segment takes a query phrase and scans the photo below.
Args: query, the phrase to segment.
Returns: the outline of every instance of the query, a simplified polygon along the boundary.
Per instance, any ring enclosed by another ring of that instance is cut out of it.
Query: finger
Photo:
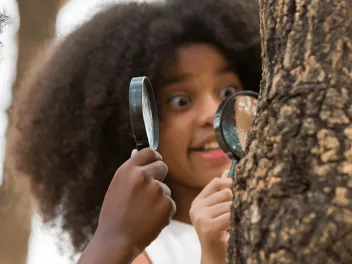
[[[130,159],[135,165],[142,166],[146,165],[158,160],[162,160],[162,159],[161,155],[157,152],[149,148],[145,148],[132,154],[131,159]]]
[[[159,181],[162,182],[166,176],[168,169],[167,165],[162,161],[160,159],[142,167],[141,168],[146,176]]]
[[[196,199],[200,199],[205,198],[209,196],[214,193],[226,188],[232,188],[232,184],[233,180],[230,178],[215,178],[205,187],[197,197]]]
[[[224,239],[228,244],[230,238],[230,234],[227,230],[227,232],[225,232]]]
[[[229,232],[224,232],[224,235],[221,240],[224,244],[226,246],[229,244],[230,234]]]
[[[224,202],[232,201],[233,197],[232,189],[226,188],[211,195],[203,199],[203,205],[208,207]]]
[[[165,196],[165,199],[159,203],[160,208],[158,210],[161,214],[163,216],[167,215],[169,220],[172,219],[172,218],[176,212],[176,204],[172,198],[168,196]]]
[[[225,202],[212,206],[208,208],[208,214],[210,218],[215,218],[227,213],[230,213],[232,204],[231,200],[230,202]]]
[[[229,229],[230,225],[230,212],[223,214],[211,220],[212,226],[214,231],[226,231]]]
[[[165,184],[159,181],[157,181],[160,186],[163,190],[164,194],[169,197],[171,197],[171,191],[169,187]]]
[[[175,214],[177,209],[175,201],[170,197],[167,198],[170,199],[171,204],[170,213],[170,220]]]
[[[133,149],[131,155],[132,158],[137,152],[138,154],[138,150],[137,149]]]
[[[221,178],[227,178],[230,171],[231,170],[225,170],[222,175]]]

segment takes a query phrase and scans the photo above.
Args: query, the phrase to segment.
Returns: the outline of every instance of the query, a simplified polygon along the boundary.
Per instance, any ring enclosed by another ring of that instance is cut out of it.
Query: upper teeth
[[[215,141],[214,141],[207,143],[204,145],[204,149],[207,150],[213,149],[217,149],[219,148],[219,144]]]

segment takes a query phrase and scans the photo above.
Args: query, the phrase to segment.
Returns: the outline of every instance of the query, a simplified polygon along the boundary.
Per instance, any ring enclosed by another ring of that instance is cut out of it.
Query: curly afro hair
[[[79,28],[58,44],[27,83],[21,87],[14,100],[14,124],[18,137],[13,147],[16,158],[16,168],[30,177],[32,190],[40,203],[40,210],[48,221],[62,217],[62,228],[69,233],[76,252],[82,251],[95,231],[103,199],[112,178],[117,168],[128,159],[135,144],[130,128],[128,98],[128,89],[131,78],[135,76],[148,76],[158,94],[160,76],[158,74],[178,46],[188,43],[211,43],[220,49],[236,68],[244,87],[249,90],[258,90],[261,77],[259,14],[256,1],[230,0],[170,0],[165,2],[117,4],[98,14],[91,20]]]

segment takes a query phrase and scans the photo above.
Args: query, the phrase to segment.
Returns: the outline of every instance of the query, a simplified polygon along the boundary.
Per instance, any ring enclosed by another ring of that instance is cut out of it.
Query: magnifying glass
[[[258,99],[258,93],[251,91],[243,91],[236,93],[220,104],[214,118],[214,127],[216,138],[220,147],[229,157],[232,161],[232,165],[229,173],[229,177],[233,178],[234,176],[236,165],[244,156],[245,152],[244,151],[246,145],[247,135],[251,128],[253,120],[256,114]],[[237,178],[235,182],[239,182]]]
[[[129,98],[130,118],[132,127],[133,135],[135,139],[137,149],[140,150],[144,148],[150,148],[156,150],[158,146],[159,140],[159,126],[158,121],[157,108],[153,90],[150,82],[148,78],[144,76],[140,77],[136,77],[131,79],[129,90]]]

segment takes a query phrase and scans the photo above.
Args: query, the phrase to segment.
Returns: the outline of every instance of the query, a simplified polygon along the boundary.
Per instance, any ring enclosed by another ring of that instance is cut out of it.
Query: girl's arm
[[[132,250],[136,247],[133,245],[129,245],[128,241],[111,241],[103,240],[97,237],[93,237],[89,244],[82,254],[77,264],[98,264],[102,263],[107,264],[127,264],[131,263],[136,256],[135,252]]]

